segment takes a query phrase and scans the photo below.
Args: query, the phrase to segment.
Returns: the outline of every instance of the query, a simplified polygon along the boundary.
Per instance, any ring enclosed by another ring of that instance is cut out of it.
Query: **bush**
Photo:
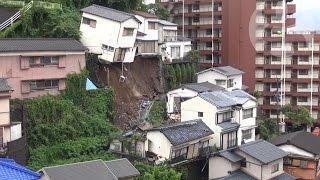
[[[181,66],[178,64],[177,64],[174,66],[176,78],[177,84],[178,86],[181,85],[182,81],[182,75]]]
[[[160,166],[152,166],[147,164],[141,163],[134,163],[134,166],[139,170],[140,174],[141,174],[139,178],[136,179],[141,180],[180,180],[182,175],[180,172],[178,172],[172,168],[164,165]]]
[[[159,125],[163,124],[164,120],[166,120],[167,116],[166,111],[166,103],[163,101],[155,101],[150,111],[149,117],[149,121],[155,126],[159,126]]]

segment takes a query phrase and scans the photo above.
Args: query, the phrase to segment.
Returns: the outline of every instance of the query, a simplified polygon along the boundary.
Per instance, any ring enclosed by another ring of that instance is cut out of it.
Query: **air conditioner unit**
[[[231,118],[231,122],[234,123],[236,123],[236,118],[232,117],[234,118]]]

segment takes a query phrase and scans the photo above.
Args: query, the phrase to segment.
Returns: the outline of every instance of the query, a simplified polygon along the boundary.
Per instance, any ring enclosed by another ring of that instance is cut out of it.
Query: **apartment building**
[[[85,66],[85,54],[86,48],[79,42],[73,39],[47,39],[38,38],[34,39],[0,39],[0,77],[6,79],[12,88],[11,98],[16,99],[33,98],[48,94],[53,95],[59,94],[63,90],[65,89],[67,75],[71,73],[80,73]]]

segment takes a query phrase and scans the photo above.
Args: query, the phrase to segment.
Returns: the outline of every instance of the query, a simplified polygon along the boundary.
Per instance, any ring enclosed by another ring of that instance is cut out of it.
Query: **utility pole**
[[[310,101],[310,117],[312,117],[313,113],[313,87],[314,71],[314,35],[312,35],[311,44],[312,48],[311,46],[312,49],[311,50],[312,55],[311,53],[311,85],[310,89],[311,87],[310,99],[311,103]],[[311,127],[307,127],[307,131],[310,132],[311,132]]]
[[[214,0],[212,0],[212,57],[211,64],[213,68],[214,65]]]
[[[182,3],[183,4],[182,11],[183,11],[182,14],[182,37],[185,38],[185,0],[183,0]]]

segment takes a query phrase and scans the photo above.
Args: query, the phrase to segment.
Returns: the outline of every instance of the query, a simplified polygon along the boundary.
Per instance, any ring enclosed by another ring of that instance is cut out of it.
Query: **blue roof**
[[[41,178],[41,174],[34,172],[28,169],[27,168],[16,163],[15,162],[14,160],[10,159],[2,159],[1,157],[0,162],[0,180],[38,180]]]
[[[86,83],[86,90],[97,90],[98,89],[93,83],[90,79],[87,78]]]

